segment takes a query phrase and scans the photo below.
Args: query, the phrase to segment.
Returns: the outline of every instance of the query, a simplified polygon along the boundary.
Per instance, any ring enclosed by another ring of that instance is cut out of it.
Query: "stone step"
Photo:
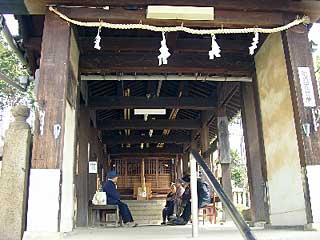
[[[162,210],[165,205],[165,200],[144,200],[140,201],[134,200],[125,200],[124,202],[128,204],[129,208],[136,223],[140,225],[159,225],[162,221]]]
[[[160,210],[155,211],[151,210],[153,211],[147,210],[131,210],[130,208],[130,210],[132,214],[132,215],[141,216],[152,216],[156,215],[156,216],[160,215],[160,217],[162,213],[162,209]]]
[[[130,210],[134,211],[132,210],[152,210],[156,211],[161,210],[165,207],[163,206],[139,206],[133,205],[135,206],[129,205],[127,206],[131,209]]]
[[[162,216],[160,215],[150,215],[146,216],[140,215],[136,215],[132,214],[134,219],[137,220],[161,220],[162,218]]]
[[[147,221],[139,220],[141,221],[136,221],[136,222],[139,226],[144,225],[160,225],[162,221],[160,220],[153,220]]]
[[[127,203],[128,206],[137,207],[145,208],[150,207],[163,207],[165,206],[165,202],[164,204],[139,204]]]
[[[124,202],[128,204],[130,206],[143,206],[141,207],[148,206],[163,206],[165,205],[165,201],[154,201],[150,202],[146,201],[148,202],[142,201],[144,202],[137,201],[125,200]]]

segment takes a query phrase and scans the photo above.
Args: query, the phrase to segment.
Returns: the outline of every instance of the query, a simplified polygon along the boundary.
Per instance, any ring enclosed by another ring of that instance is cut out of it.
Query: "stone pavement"
[[[191,225],[185,226],[140,226],[136,228],[114,228],[110,227],[106,228],[78,228],[73,232],[65,235],[62,239],[75,240],[103,240],[107,239],[126,240],[132,240],[137,239],[141,240],[145,239],[152,240],[168,240],[173,239],[178,240],[187,239],[191,239]],[[302,239],[311,240],[320,240],[320,232],[314,231],[290,230],[268,230],[255,228],[253,231],[257,239],[262,240],[298,240]],[[219,225],[208,225],[202,226],[200,223],[200,230],[198,239],[209,240],[241,240],[243,239],[235,226],[231,224],[223,226]]]

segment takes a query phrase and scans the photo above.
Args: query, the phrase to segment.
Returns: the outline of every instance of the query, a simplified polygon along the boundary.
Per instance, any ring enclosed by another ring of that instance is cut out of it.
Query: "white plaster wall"
[[[75,150],[75,111],[67,101],[66,105],[64,141],[63,155],[62,174],[62,185],[61,208],[61,213],[60,232],[69,232],[73,230],[74,221],[74,213],[75,207],[74,200],[74,172]]]
[[[307,175],[309,187],[310,195],[311,206],[313,218],[314,223],[320,223],[320,190],[319,186],[320,180],[320,165],[310,165],[308,166],[307,167]]]
[[[291,98],[281,34],[270,34],[255,57],[258,88],[260,102],[263,134],[267,169],[270,220],[272,225],[303,225],[307,223],[306,212],[299,153],[294,120],[293,108]]]
[[[60,169],[30,169],[29,196],[28,202],[27,223],[27,232],[58,232],[58,223],[59,201]]]

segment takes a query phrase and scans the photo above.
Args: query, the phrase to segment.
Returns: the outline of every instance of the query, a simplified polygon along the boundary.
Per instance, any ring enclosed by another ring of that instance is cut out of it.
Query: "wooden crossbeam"
[[[224,18],[224,23],[239,20],[239,24],[245,25],[245,23],[250,25],[259,24],[259,21],[263,21],[264,24],[274,24],[275,21],[281,21],[280,16],[275,14],[283,12],[300,13],[309,15],[313,21],[319,20],[320,2],[315,0],[301,1],[284,0],[276,1],[272,0],[268,1],[250,0],[245,0],[241,1],[235,0],[222,1],[218,0],[204,0],[200,1],[192,0],[137,0],[126,1],[112,0],[107,1],[95,0],[45,0],[41,1],[37,0],[5,0],[0,2],[0,13],[5,14],[18,14],[22,15],[29,14],[44,14],[48,5],[86,6],[97,7],[101,8],[106,6],[115,7],[127,7],[131,6],[131,9],[136,9],[136,11],[149,5],[161,5],[184,6],[207,6],[215,8],[215,18],[219,25]],[[109,15],[108,11],[102,10],[105,16]],[[97,15],[95,16],[98,19],[104,16]],[[88,9],[84,7],[84,12],[88,11]],[[144,20],[141,18],[136,21]],[[127,17],[124,14],[122,18]],[[262,27],[266,25],[258,25]]]
[[[167,145],[162,148],[152,147],[148,148],[144,148],[142,149],[138,146],[128,148],[124,147],[119,147],[121,146],[111,148],[108,150],[108,154],[115,156],[115,155],[119,156],[120,155],[126,155],[135,156],[140,155],[155,156],[173,154],[171,155],[178,154],[182,154],[183,152],[183,145]]]
[[[123,135],[116,135],[108,136],[104,135],[102,138],[102,142],[105,144],[109,145],[124,144],[130,144],[151,143],[157,143],[161,142],[166,143],[171,143],[182,144],[186,143],[186,144],[191,142],[191,136],[187,134],[177,134],[173,135],[166,136],[160,135],[154,135],[151,137],[147,135],[143,136],[131,135],[127,136]]]
[[[136,51],[157,52],[158,54],[159,48],[159,44],[162,39],[160,38],[142,37],[144,38],[130,37],[123,37],[119,38],[115,37],[102,37],[100,44],[101,47],[101,51],[113,51],[117,52],[122,51]],[[175,45],[168,41],[167,45],[170,50],[174,47],[176,52],[198,52],[207,53],[211,46],[211,38],[206,39],[177,39]],[[220,47],[224,53],[229,52],[240,52],[247,53],[251,42],[247,41],[241,40],[218,39],[217,41]],[[92,46],[92,37],[79,37],[79,45],[82,51],[86,53],[96,51]],[[33,38],[26,41],[25,45],[35,46],[37,44],[40,48],[40,40]],[[168,33],[167,36],[170,36],[174,33]]]
[[[226,105],[234,95],[239,89],[240,88],[240,84],[239,82],[236,82],[232,83],[221,83],[219,87],[219,97],[218,95],[219,106]]]
[[[171,109],[178,108],[183,109],[206,110],[215,110],[217,106],[217,97],[210,97],[206,98],[202,97],[183,97],[179,98],[175,97],[154,97],[150,98],[144,97],[90,97],[88,103],[89,109],[100,110],[114,109],[135,108],[139,108],[156,109],[160,108]]]
[[[103,120],[97,121],[97,127],[100,129],[105,130],[128,129],[142,130],[145,129],[153,129],[157,130],[162,129],[166,129],[189,130],[196,129],[200,128],[200,120],[184,120],[178,119],[180,120],[150,120],[146,121],[142,120]]]
[[[150,19],[146,18],[146,9],[127,10],[122,8],[114,8],[107,11],[102,9],[74,8],[59,8],[59,11],[62,12],[70,18],[82,21],[97,21],[100,19],[112,23],[138,23],[141,21],[146,24],[161,26],[175,26],[181,24],[182,20]],[[221,23],[226,27],[230,27],[245,26],[250,27],[258,25],[268,27],[278,26],[284,24],[282,13],[264,12],[256,12],[252,11],[249,15],[247,12],[235,10],[225,10],[215,9],[215,19],[208,21],[183,20],[183,25],[191,27],[221,27]]]
[[[221,58],[209,61],[208,54],[195,54],[181,53],[173,54],[168,60],[168,64],[160,66],[158,64],[158,53],[138,53],[134,54],[126,53],[111,53],[109,54],[101,54],[97,55],[95,54],[83,55],[80,59],[80,70],[82,74],[89,74],[96,73],[105,74],[117,72],[130,73],[165,73],[163,72],[172,73],[199,73],[223,75],[242,76],[250,76],[254,68],[253,58],[248,56],[237,56],[233,55],[229,57],[225,55]]]

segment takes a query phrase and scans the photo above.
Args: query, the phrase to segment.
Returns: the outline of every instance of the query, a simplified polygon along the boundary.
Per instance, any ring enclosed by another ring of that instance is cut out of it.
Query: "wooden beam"
[[[97,126],[100,129],[105,130],[128,129],[133,129],[137,130],[142,129],[176,129],[187,130],[198,129],[200,126],[200,121],[198,120],[180,120],[182,119],[176,120],[150,120],[146,121],[142,120],[138,119],[140,120],[106,120],[98,121]]]
[[[219,87],[218,104],[220,106],[226,106],[231,99],[239,89],[240,87],[240,83],[238,82],[228,83],[222,82]]]
[[[131,135],[127,136],[123,135],[115,135],[109,136],[105,135],[101,138],[103,143],[108,145],[125,144],[130,144],[151,143],[174,143],[178,144],[189,143],[191,142],[191,136],[186,134],[176,134],[174,135],[170,135],[166,136],[160,135],[152,135],[154,136],[150,137],[147,135],[143,136]]]
[[[193,0],[165,0],[161,1],[157,0],[148,0],[128,1],[110,0],[106,2],[99,0],[47,0],[43,1],[35,0],[5,0],[0,2],[0,13],[5,14],[16,14],[20,15],[33,14],[44,14],[45,12],[46,6],[51,5],[84,6],[99,7],[101,8],[106,6],[115,7],[131,7],[131,9],[139,9],[144,8],[149,5],[161,5],[184,6],[207,6],[215,8],[215,20],[222,21],[225,17],[225,22],[231,21],[237,17],[242,21],[247,20],[247,24],[254,24],[257,19],[262,21],[264,18],[264,23],[274,22],[275,20],[281,20],[275,14],[282,12],[302,13],[310,15],[313,21],[319,20],[320,2],[315,0],[303,1],[292,1],[288,0],[274,1],[244,0],[243,1],[231,0],[226,1],[212,0],[197,1]],[[264,12],[269,12],[270,15],[266,16]],[[231,12],[239,12],[237,15]],[[223,11],[230,13],[222,14]],[[96,15],[97,19],[102,16]],[[83,9],[87,12],[87,7]],[[103,12],[107,13],[104,9]]]
[[[148,52],[159,52],[159,44],[162,40],[161,38],[143,37],[102,37],[100,44],[101,48],[100,52],[111,52],[109,51],[118,52],[130,52],[134,51],[135,52],[139,51]],[[175,46],[175,52],[196,52],[207,53],[211,46],[211,38],[208,37],[207,39],[177,39],[175,44],[173,45],[168,42],[167,44],[169,49],[172,50]],[[220,39],[217,36],[217,41],[220,47],[224,53],[230,53],[235,52],[248,53],[248,48],[252,42],[241,40]],[[93,37],[79,37],[78,41],[80,48],[83,53],[89,53],[91,52],[96,53],[96,48],[95,50],[92,46]],[[24,39],[23,46],[26,48],[40,52],[41,50],[41,37],[31,37],[33,38]],[[172,33],[168,33],[169,37]]]
[[[111,148],[108,153],[112,156],[117,156],[122,155],[120,156],[126,155],[135,156],[139,155],[140,156],[152,156],[167,155],[182,154],[183,152],[183,145],[166,145],[162,148],[153,147],[141,149],[139,146],[128,148],[117,147]]]
[[[252,27],[256,26],[273,27],[281,25],[284,23],[282,13],[268,12],[257,12],[253,11],[248,14],[247,12],[240,10],[223,10],[215,9],[215,19],[211,21],[182,20],[152,19],[146,18],[146,9],[128,10],[121,8],[113,8],[108,10],[89,8],[59,8],[59,11],[63,13],[72,19],[83,21],[97,21],[100,19],[112,23],[122,23],[124,24],[137,23],[141,22],[145,24],[160,26],[179,26],[183,22],[184,26],[193,27],[205,27],[209,28],[216,27],[221,27],[222,23],[226,27]]]
[[[206,98],[202,97],[183,97],[179,98],[175,97],[155,97],[151,98],[141,97],[117,97],[110,96],[106,97],[89,97],[88,108],[96,110],[118,109],[131,108],[131,109],[136,108],[158,109],[159,108],[171,109],[178,108],[183,109],[206,110],[215,110],[217,106],[217,97],[210,97]]]
[[[159,156],[146,155],[144,156],[146,160],[155,160],[153,161],[160,160],[170,160],[175,157],[175,154],[170,155],[170,154],[165,155],[164,153],[163,155]],[[121,160],[136,161],[142,159],[138,156],[131,156],[122,155],[118,156],[113,156],[113,160]]]
[[[81,81],[117,81],[121,84],[121,81],[157,81],[161,80],[166,81],[185,81],[185,86],[183,90],[184,92],[183,96],[188,96],[188,92],[189,88],[188,86],[188,81],[219,82],[252,82],[252,77],[247,77],[215,75],[214,76],[191,74],[160,74],[151,74],[153,75],[138,74],[112,75],[114,74],[104,75],[93,74],[87,75],[81,75]],[[118,93],[118,96],[123,95]]]
[[[163,72],[172,73],[199,73],[241,76],[250,76],[254,68],[253,58],[248,56],[238,56],[233,55],[229,57],[226,55],[219,59],[211,60],[210,61],[207,54],[188,54],[184,53],[174,54],[168,59],[168,64],[160,66],[158,64],[158,53],[138,53],[134,54],[122,53],[116,53],[118,54],[85,55],[80,58],[80,70],[82,74],[91,74],[96,73],[105,74],[117,72],[130,73],[165,73]]]

